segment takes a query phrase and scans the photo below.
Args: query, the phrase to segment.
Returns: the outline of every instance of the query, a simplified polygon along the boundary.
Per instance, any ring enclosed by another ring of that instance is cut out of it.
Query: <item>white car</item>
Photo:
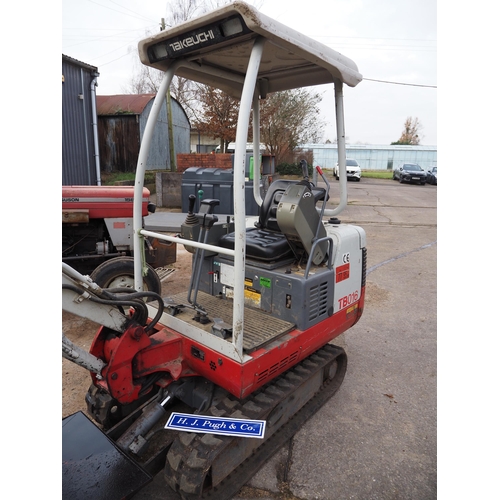
[[[346,164],[347,180],[351,179],[355,180],[359,182],[361,177],[361,169],[359,165],[356,160],[352,159],[346,159]],[[339,178],[339,167],[338,161],[334,170],[334,175],[337,181]]]

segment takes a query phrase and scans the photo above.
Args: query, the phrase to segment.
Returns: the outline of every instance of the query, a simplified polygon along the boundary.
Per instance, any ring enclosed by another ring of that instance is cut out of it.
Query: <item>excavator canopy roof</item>
[[[165,71],[180,61],[180,66],[175,73],[179,76],[220,89],[237,98],[241,96],[243,84],[254,42],[259,37],[263,37],[266,41],[257,79],[260,96],[264,98],[268,93],[302,87],[332,83],[338,80],[354,88],[363,78],[353,61],[332,49],[264,15],[244,2],[237,1],[221,8],[143,40],[139,44],[139,54],[143,64]]]

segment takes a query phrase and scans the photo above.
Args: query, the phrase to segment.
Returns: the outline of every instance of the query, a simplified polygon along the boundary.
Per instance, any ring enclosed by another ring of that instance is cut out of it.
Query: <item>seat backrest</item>
[[[318,246],[314,245],[315,239],[322,239],[326,237],[326,231],[316,207],[317,202],[320,196],[324,196],[326,191],[322,188],[314,188],[308,181],[304,180],[290,185],[282,196],[277,211],[277,221],[281,231],[285,236],[298,260],[306,255],[311,257],[313,263],[319,265],[326,257],[327,243],[322,241]],[[314,247],[314,255],[310,254]]]
[[[277,221],[277,209],[283,195],[290,184],[297,184],[297,180],[290,180],[280,179],[271,183],[259,211],[259,220],[257,224],[257,228],[277,232],[281,232],[280,228]],[[312,188],[312,193],[316,202],[323,200],[326,193],[326,189],[311,186]]]

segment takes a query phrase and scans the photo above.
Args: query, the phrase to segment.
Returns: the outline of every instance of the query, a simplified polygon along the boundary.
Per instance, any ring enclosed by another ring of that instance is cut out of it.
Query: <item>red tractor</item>
[[[62,261],[69,264],[81,273],[90,274],[97,283],[106,288],[121,286],[133,287],[133,212],[134,190],[133,186],[62,186]],[[176,262],[176,247],[175,243],[161,241],[156,238],[144,238],[144,251],[147,265],[151,270],[145,278],[147,289],[160,293],[161,285],[158,276],[152,269],[165,266]],[[141,206],[141,217],[147,217],[149,213],[155,213],[156,207],[150,200],[150,191],[143,187]]]

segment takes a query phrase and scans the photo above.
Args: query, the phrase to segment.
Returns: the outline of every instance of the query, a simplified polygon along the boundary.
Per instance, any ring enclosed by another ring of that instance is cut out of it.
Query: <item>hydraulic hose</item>
[[[148,317],[148,308],[142,300],[135,300],[129,301],[120,299],[116,297],[108,299],[104,299],[94,296],[86,291],[88,294],[88,299],[93,302],[105,305],[109,305],[119,307],[134,307],[134,314],[131,319],[143,326],[145,325]],[[83,293],[81,289],[73,285],[63,284],[61,288],[70,290],[81,295]]]
[[[161,317],[163,313],[164,309],[164,303],[162,297],[157,293],[148,291],[138,292],[129,288],[118,288],[116,289],[106,289],[107,292],[111,294],[126,293],[128,298],[133,300],[138,299],[147,298],[151,298],[158,303],[158,310],[155,316],[149,324],[145,328],[146,332],[150,331],[157,323]]]

